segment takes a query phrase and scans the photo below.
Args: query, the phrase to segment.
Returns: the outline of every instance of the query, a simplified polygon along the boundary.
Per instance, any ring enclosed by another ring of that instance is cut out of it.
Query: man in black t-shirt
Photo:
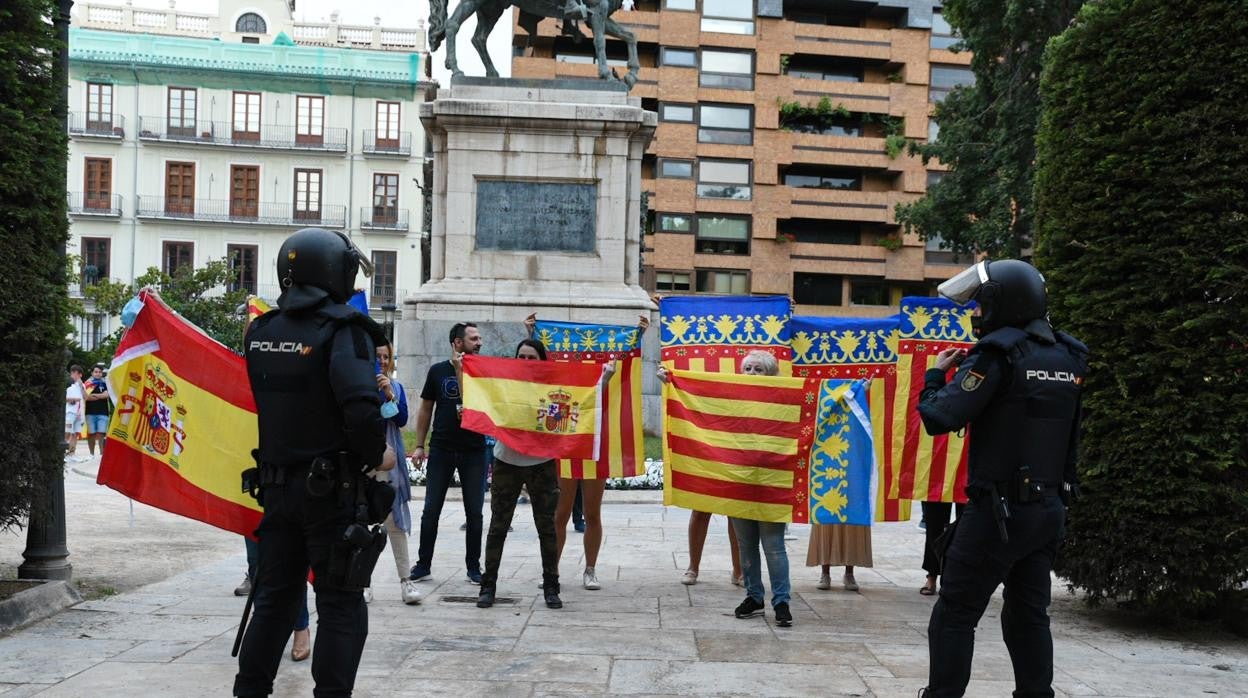
[[[482,340],[476,325],[471,323],[457,323],[450,330],[449,337],[453,357],[430,367],[421,395],[416,428],[417,446],[411,455],[416,466],[426,461],[426,495],[421,519],[418,560],[411,570],[410,579],[416,581],[430,577],[440,515],[454,472],[458,470],[467,522],[465,559],[467,580],[476,585],[481,583],[480,562],[485,473],[485,436],[460,427],[462,408],[461,375],[463,355],[480,353]],[[432,422],[433,428],[427,455],[424,445]]]

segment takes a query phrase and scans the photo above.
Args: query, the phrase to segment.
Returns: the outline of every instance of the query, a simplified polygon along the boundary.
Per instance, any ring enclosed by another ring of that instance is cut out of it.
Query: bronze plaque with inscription
[[[500,180],[477,180],[475,248],[483,250],[586,252],[594,252],[596,248],[597,187],[594,183]]]

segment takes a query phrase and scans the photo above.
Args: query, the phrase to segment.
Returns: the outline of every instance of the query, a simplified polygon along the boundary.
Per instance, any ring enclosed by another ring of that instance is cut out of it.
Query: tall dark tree
[[[1071,508],[1068,538],[1057,571],[1094,600],[1130,600],[1170,612],[1193,613],[1219,607],[1248,577],[1248,126],[1242,111],[1248,100],[1248,18],[1240,2],[1200,0],[1102,0],[1083,9],[1075,25],[1050,45],[1043,86],[1044,114],[1039,139],[1036,199],[1040,224],[1036,260],[1048,277],[1054,320],[1089,343],[1094,356],[1086,394],[1086,434],[1081,458],[1084,498]]]
[[[65,361],[67,298],[64,255],[68,232],[65,187],[66,142],[56,81],[59,74],[54,65],[60,47],[51,20],[58,6],[49,0],[4,0],[0,5],[0,238],[0,263],[0,365],[0,426],[4,448],[0,449],[0,529],[20,526],[33,501],[42,502],[52,473],[63,467],[63,407],[67,377]]]
[[[935,158],[950,169],[919,201],[897,206],[897,221],[926,238],[939,235],[948,249],[970,253],[981,251],[996,257],[1017,257],[1030,251],[1034,236],[1033,190],[1036,128],[1039,121],[1039,81],[1046,42],[1067,26],[1084,0],[946,0],[941,12],[962,38],[960,49],[973,52],[971,67],[976,83],[955,88],[934,112],[940,135],[935,142],[914,146],[925,162]]]

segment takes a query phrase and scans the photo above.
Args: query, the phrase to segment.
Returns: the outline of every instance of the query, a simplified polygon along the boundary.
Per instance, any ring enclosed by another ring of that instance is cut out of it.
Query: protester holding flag
[[[485,565],[477,606],[485,609],[494,605],[498,573],[502,552],[522,486],[528,490],[541,556],[544,600],[549,609],[563,608],[559,597],[558,544],[555,529],[555,509],[560,493],[555,460],[545,455],[531,456],[508,446],[504,439],[498,438],[493,446],[493,476],[491,484],[491,522],[485,546]],[[515,358],[527,361],[547,361],[547,353],[543,343],[533,339],[524,339],[517,346]]]
[[[378,536],[365,527],[385,517],[358,505],[359,497],[344,497],[339,493],[372,491],[363,473],[383,465],[387,445],[374,372],[375,338],[384,334],[374,321],[345,305],[361,267],[371,275],[369,259],[344,234],[310,227],[293,233],[278,250],[277,271],[283,290],[278,310],[254,320],[245,335],[246,367],[259,422],[258,485],[265,512],[257,531],[260,548],[254,594],[255,615],[242,636],[234,696],[262,696],[271,694],[282,651],[298,612],[309,565],[313,570],[319,626],[312,668],[316,695],[351,696],[368,629],[368,611],[361,592],[376,562]]]
[[[737,618],[750,618],[764,608],[765,588],[762,581],[759,550],[760,542],[766,559],[772,590],[772,604],[777,625],[788,628],[792,623],[792,615],[789,607],[790,593],[789,565],[784,540],[786,524],[733,517],[730,521],[741,551],[741,564],[747,596],[735,609],[734,614]],[[774,355],[767,351],[755,350],[748,353],[740,363],[740,372],[745,375],[758,375],[775,376],[779,374],[779,364]]]
[[[568,473],[561,473],[559,480],[559,500],[555,515],[555,522],[560,560],[567,537],[567,525],[570,518],[574,518],[574,508],[577,501],[581,501],[581,514],[582,522],[576,530],[584,532],[583,545],[585,557],[585,566],[582,577],[583,588],[587,590],[601,590],[601,584],[596,575],[596,564],[604,535],[601,517],[601,506],[605,490],[606,476],[581,478],[565,477]],[[641,338],[649,327],[650,321],[646,315],[639,315],[636,333],[631,345],[623,344],[616,347],[606,346],[608,356],[614,351],[624,352],[630,346],[635,349],[640,347]],[[527,317],[524,323],[529,336],[533,338],[538,322],[537,317],[535,312]],[[609,360],[604,366],[611,366],[610,371],[614,371],[614,360]]]
[[[839,524],[816,524],[812,525],[806,562],[806,567],[821,566],[821,574],[817,588],[823,590],[832,589],[830,570],[831,566],[845,566],[842,580],[842,587],[848,591],[858,591],[859,587],[854,575],[854,567],[873,567],[870,526]]]

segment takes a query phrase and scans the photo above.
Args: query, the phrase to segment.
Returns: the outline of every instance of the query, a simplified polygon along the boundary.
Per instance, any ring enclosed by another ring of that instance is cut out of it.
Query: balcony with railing
[[[77,216],[120,217],[122,208],[122,196],[115,194],[111,196],[88,192],[85,196],[82,192],[67,192],[67,201],[69,214]]]
[[[156,196],[138,196],[137,201],[137,217],[146,219],[252,225],[300,227],[305,226],[317,226],[331,228],[340,228],[346,225],[346,206],[322,206],[319,211],[296,210],[292,204],[267,202],[249,203],[224,199],[205,199],[171,198]]]
[[[67,130],[70,135],[79,137],[98,138],[120,140],[124,138],[124,130],[125,120],[123,115],[118,114],[104,115],[75,111],[69,111],[67,121]]]
[[[376,131],[370,129],[363,132],[362,152],[367,155],[410,157],[412,150],[412,132],[398,132],[396,137],[379,137]]]
[[[269,149],[326,151],[331,152],[345,152],[347,148],[347,128],[322,128],[319,134],[299,133],[295,126],[269,124],[261,125],[259,131],[237,131],[230,122],[212,121],[193,121],[141,116],[139,120],[139,140],[168,142],[180,145],[191,144]]]
[[[408,209],[403,209],[372,207],[362,207],[360,213],[361,229],[374,230],[404,232],[408,231]]]

